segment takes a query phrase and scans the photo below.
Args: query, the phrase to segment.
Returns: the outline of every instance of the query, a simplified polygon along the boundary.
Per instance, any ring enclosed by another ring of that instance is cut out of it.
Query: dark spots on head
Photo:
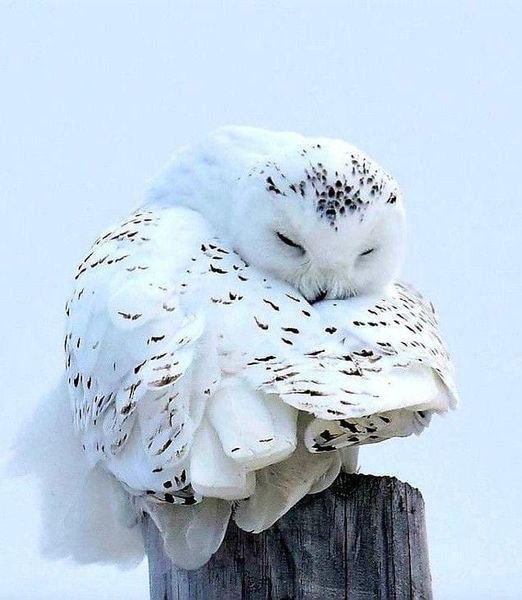
[[[285,196],[286,194],[276,185],[271,176],[270,176],[265,179],[267,185],[266,186],[267,191],[275,193],[277,195],[281,195]]]
[[[209,271],[213,273],[220,274],[225,274],[229,273],[225,270],[217,267],[215,267],[211,262],[209,266]]]
[[[304,198],[308,195],[315,203],[317,213],[322,218],[336,231],[338,219],[348,214],[359,213],[362,220],[368,207],[381,197],[386,183],[390,178],[376,166],[367,159],[357,154],[351,154],[347,157],[346,168],[343,172],[330,173],[322,162],[313,160],[312,155],[321,151],[320,146],[312,146],[309,153],[304,149],[300,152],[300,156],[306,158],[307,164],[303,164],[303,178],[292,182],[286,181],[286,177],[279,166],[273,162],[266,163],[266,169],[271,169],[273,173],[277,172],[277,178],[269,175],[264,178],[265,189],[278,196],[286,196],[288,191],[295,195]],[[393,193],[388,200],[389,204],[396,201],[396,197]],[[259,175],[265,175],[264,168],[257,171]]]

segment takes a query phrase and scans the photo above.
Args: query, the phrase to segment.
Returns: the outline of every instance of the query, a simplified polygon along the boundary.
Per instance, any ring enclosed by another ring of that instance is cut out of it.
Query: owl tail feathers
[[[338,476],[341,466],[341,460],[338,452],[327,452],[319,454],[311,454],[301,442],[294,453],[287,459],[264,468],[256,473],[256,482],[255,493],[247,499],[238,502],[234,510],[234,520],[241,529],[250,532],[258,533],[267,529],[271,526],[307,494],[318,493],[329,487]]]
[[[70,416],[69,400],[66,383],[63,379],[40,403],[31,418],[22,428],[15,442],[13,455],[8,468],[12,476],[32,475],[37,481],[40,489],[41,533],[41,543],[43,554],[52,559],[71,558],[79,563],[111,563],[127,569],[135,566],[144,558],[144,548],[136,511],[125,491],[112,476],[100,468],[89,465],[74,431]]]
[[[175,506],[168,504],[161,504],[146,500],[142,500],[142,509],[150,515],[163,538],[165,552],[177,567],[189,570],[196,569],[204,565],[219,548],[225,536],[231,513],[231,502],[215,498],[205,498],[200,503],[192,505]]]

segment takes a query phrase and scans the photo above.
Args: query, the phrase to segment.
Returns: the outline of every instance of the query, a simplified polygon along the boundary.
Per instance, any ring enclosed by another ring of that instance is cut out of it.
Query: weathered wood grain
[[[342,474],[331,488],[320,494],[306,497],[269,530],[261,534],[247,534],[231,523],[222,546],[207,565],[195,571],[184,571],[173,566],[164,554],[160,537],[151,520],[147,518],[144,526],[149,562],[151,600],[411,600],[428,600],[432,598],[424,513],[424,502],[419,491],[393,478]]]

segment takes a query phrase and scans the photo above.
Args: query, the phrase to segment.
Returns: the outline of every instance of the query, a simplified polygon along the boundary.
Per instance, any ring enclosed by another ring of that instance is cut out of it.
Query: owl
[[[397,183],[374,160],[344,141],[228,126],[179,151],[153,183],[142,206],[123,221],[100,235],[79,266],[74,279],[74,291],[66,306],[65,375],[61,390],[71,401],[58,409],[72,418],[66,425],[71,444],[77,445],[87,473],[100,475],[96,482],[84,477],[84,494],[92,494],[92,486],[110,487],[110,502],[97,492],[94,510],[109,513],[115,506],[130,527],[147,511],[160,530],[169,556],[179,567],[196,568],[205,563],[220,544],[231,517],[244,531],[263,532],[305,495],[327,489],[342,468],[356,470],[358,446],[422,432],[434,413],[443,413],[457,403],[452,365],[441,337],[432,305],[410,286],[398,281],[404,249],[405,211]]]

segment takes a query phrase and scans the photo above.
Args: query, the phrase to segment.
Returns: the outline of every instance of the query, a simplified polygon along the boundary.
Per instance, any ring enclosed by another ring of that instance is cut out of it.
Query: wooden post
[[[395,478],[342,474],[329,489],[319,494],[308,496],[267,531],[260,534],[248,534],[240,530],[231,522],[221,548],[206,565],[195,571],[178,570],[163,553],[162,541],[151,519],[147,518],[144,527],[149,563],[151,600],[426,600],[432,598],[424,513],[424,503],[420,492]]]

